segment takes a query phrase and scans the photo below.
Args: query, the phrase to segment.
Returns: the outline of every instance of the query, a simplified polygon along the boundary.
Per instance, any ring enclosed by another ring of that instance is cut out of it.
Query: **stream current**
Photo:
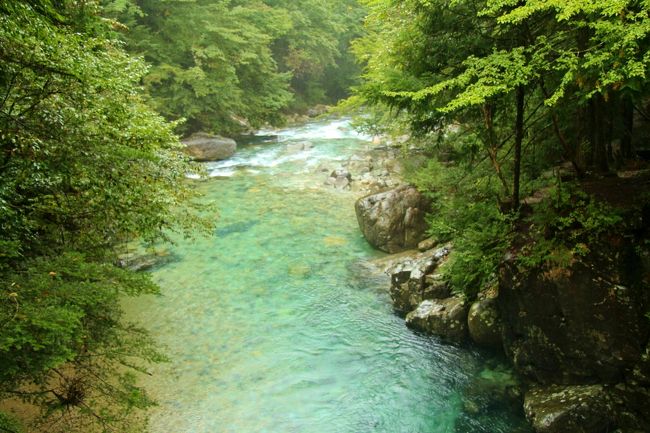
[[[233,159],[207,165],[214,179],[196,183],[207,200],[216,201],[220,213],[214,236],[192,240],[179,239],[170,250],[170,261],[151,271],[163,295],[140,298],[128,306],[129,315],[142,322],[165,347],[171,362],[157,366],[145,384],[160,405],[152,412],[151,429],[153,433],[430,433],[529,432],[520,414],[503,404],[468,412],[466,394],[486,392],[475,389],[477,381],[505,376],[497,362],[476,350],[442,343],[436,338],[414,334],[392,310],[388,292],[389,281],[384,277],[370,275],[363,263],[383,255],[370,247],[359,232],[354,211],[354,194],[323,185],[329,170],[371,145],[366,138],[354,133],[345,120],[312,123],[298,128],[267,132],[278,136],[240,147]],[[289,153],[286,144],[307,139],[314,145],[312,149]]]

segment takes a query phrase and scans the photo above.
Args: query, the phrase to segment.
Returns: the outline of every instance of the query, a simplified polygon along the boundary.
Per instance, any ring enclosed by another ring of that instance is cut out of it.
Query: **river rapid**
[[[157,366],[144,385],[161,404],[152,412],[152,433],[358,433],[529,432],[520,414],[506,405],[491,405],[485,410],[468,410],[467,393],[481,400],[479,383],[507,376],[499,362],[474,349],[445,344],[435,338],[412,333],[390,307],[388,278],[370,274],[364,264],[383,255],[370,247],[359,232],[354,211],[355,194],[323,185],[328,173],[352,155],[363,153],[371,145],[367,138],[354,133],[345,120],[317,122],[296,128],[261,133],[278,136],[240,147],[233,159],[207,165],[213,179],[195,183],[207,200],[216,201],[220,213],[214,236],[189,240],[179,239],[170,249],[170,261],[152,270],[154,280],[162,287],[162,295],[143,297],[128,305],[129,316],[143,323],[166,348],[171,362]],[[288,143],[309,139],[314,148],[290,153],[286,150]]]

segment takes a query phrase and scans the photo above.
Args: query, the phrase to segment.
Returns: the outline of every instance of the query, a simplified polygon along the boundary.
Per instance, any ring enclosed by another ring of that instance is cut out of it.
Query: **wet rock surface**
[[[444,299],[425,300],[413,311],[407,314],[406,319],[407,326],[420,331],[438,336],[444,339],[456,342],[461,342],[467,337],[467,306],[465,300],[459,297],[451,297]]]
[[[495,299],[491,298],[475,301],[470,308],[468,315],[468,327],[469,333],[473,341],[479,345],[487,348],[502,349],[501,328],[502,326]]]
[[[430,208],[430,201],[421,194],[412,186],[406,185],[382,193],[369,195],[358,200],[355,205],[355,209],[360,229],[370,244],[379,249],[390,253],[394,253],[417,247],[418,243],[424,239],[427,228],[425,217]]]
[[[614,417],[615,409],[609,394],[602,385],[580,385],[571,387],[554,386],[533,388],[526,393],[524,407],[526,415],[537,433],[605,433],[614,429],[615,425]]]
[[[449,253],[449,247],[444,247],[436,250],[430,250],[424,253],[414,253],[411,257],[406,257],[389,269],[391,280],[390,294],[395,310],[402,313],[406,313],[412,311],[424,300],[448,298],[451,294],[447,284],[440,274],[433,273],[436,269],[445,259]]]
[[[645,253],[626,237],[613,235],[590,246],[591,253],[574,259],[567,266],[557,267],[546,263],[525,271],[517,266],[513,257],[507,259],[500,268],[497,308],[503,322],[502,333],[504,351],[518,372],[529,380],[532,387],[526,395],[525,411],[537,433],[564,433],[647,432],[650,424],[650,365],[648,358],[649,321],[644,317],[649,305],[648,292],[649,267],[643,259]]]
[[[634,275],[626,275],[624,270],[630,268],[623,254],[608,254],[604,252],[573,263],[569,268],[544,267],[523,274],[511,263],[505,263],[501,269],[498,308],[505,325],[503,334],[505,350],[519,372],[540,383],[558,383],[573,384],[598,382],[615,383],[621,380],[641,358],[649,337],[648,321],[645,317],[647,292],[633,280]]]
[[[350,185],[352,181],[352,176],[350,172],[346,169],[341,168],[335,170],[331,172],[328,178],[325,183],[332,186],[337,189],[343,190],[344,189],[350,189]]]

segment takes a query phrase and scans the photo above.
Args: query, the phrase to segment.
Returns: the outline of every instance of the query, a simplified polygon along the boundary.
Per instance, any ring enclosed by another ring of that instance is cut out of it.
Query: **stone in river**
[[[199,132],[182,141],[185,146],[185,152],[196,161],[213,161],[226,159],[230,157],[235,153],[237,146],[236,142],[232,139],[200,132]]]

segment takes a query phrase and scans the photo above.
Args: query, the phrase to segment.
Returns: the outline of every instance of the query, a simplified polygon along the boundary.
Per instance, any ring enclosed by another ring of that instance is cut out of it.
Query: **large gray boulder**
[[[379,249],[390,253],[394,253],[417,247],[418,243],[424,239],[427,226],[425,219],[425,215],[430,208],[430,201],[420,193],[413,186],[405,185],[392,190],[363,197],[357,201],[355,207],[358,223],[363,234],[370,244]]]
[[[409,327],[429,334],[436,335],[444,339],[456,342],[461,342],[466,338],[467,332],[467,307],[464,299],[457,297],[452,297],[444,299],[425,300],[413,311],[406,316],[406,323]]]
[[[554,386],[535,388],[526,393],[524,405],[526,416],[533,426],[537,433],[605,433],[614,430],[615,424],[614,418],[615,414],[615,409],[606,389],[601,385],[580,385],[576,386]]]
[[[214,161],[226,159],[230,157],[235,153],[237,146],[236,142],[232,139],[200,132],[199,132],[182,141],[185,146],[186,153],[196,161]]]

